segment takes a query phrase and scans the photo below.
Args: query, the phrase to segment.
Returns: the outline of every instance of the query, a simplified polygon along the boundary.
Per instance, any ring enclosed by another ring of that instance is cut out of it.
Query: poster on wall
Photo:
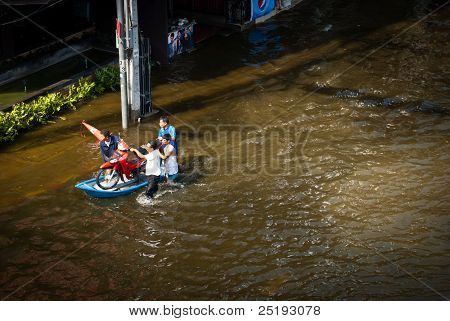
[[[192,50],[194,47],[194,25],[192,22],[191,24],[182,26],[178,29],[173,30],[168,33],[168,54],[169,60],[172,60],[175,56],[184,52]]]
[[[277,0],[251,0],[251,20],[253,21],[259,18],[268,14],[275,9],[275,1]]]

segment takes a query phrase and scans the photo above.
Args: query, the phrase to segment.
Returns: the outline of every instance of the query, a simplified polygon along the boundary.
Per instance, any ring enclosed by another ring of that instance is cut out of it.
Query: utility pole
[[[127,42],[129,50],[128,59],[128,79],[129,85],[128,98],[131,109],[131,117],[134,121],[140,116],[141,102],[141,97],[140,78],[143,72],[140,68],[140,52],[139,39],[138,16],[137,0],[124,0],[126,13],[125,16],[127,18],[126,22],[127,30]]]
[[[127,67],[125,49],[126,44],[124,37],[124,30],[125,26],[124,21],[124,0],[116,0],[117,14],[116,32],[116,36],[118,41],[119,57],[120,80],[121,96],[121,104],[122,124],[122,128],[128,128],[128,112],[127,77]]]
[[[153,113],[151,106],[150,73],[150,48],[148,39],[141,39],[139,32],[138,19],[138,0],[116,0],[117,10],[117,25],[116,29],[117,45],[119,52],[120,81],[121,93],[122,127],[127,129],[130,116],[134,122],[140,118]],[[144,54],[145,55],[141,55],[141,49]],[[140,42],[142,42],[142,49],[141,47]]]

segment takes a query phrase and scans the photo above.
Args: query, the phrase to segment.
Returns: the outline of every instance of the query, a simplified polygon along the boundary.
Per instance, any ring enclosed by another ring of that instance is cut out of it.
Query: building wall
[[[168,42],[167,38],[168,28],[168,17],[167,0],[154,0],[150,1],[146,0],[140,0],[138,3],[139,23],[141,34],[145,37],[150,39],[152,59],[160,62],[163,64],[168,64]]]
[[[226,0],[173,0],[174,6],[175,9],[179,9],[192,11],[211,14],[223,15],[225,10],[225,4]]]

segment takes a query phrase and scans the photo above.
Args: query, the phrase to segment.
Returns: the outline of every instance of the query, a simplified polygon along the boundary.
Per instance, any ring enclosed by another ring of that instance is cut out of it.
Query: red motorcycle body
[[[135,159],[131,161],[127,161],[128,157],[128,153],[124,151],[116,150],[113,155],[113,158],[109,161],[108,161],[101,165],[100,169],[111,169],[117,171],[122,179],[124,175],[128,179],[130,179],[133,171],[139,174],[139,169],[143,164],[144,160],[140,159]]]

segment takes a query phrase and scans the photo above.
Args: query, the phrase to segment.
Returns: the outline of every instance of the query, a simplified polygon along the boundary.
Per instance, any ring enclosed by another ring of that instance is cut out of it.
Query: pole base
[[[159,110],[155,109],[152,109],[152,111],[143,115],[139,114],[141,113],[137,111],[131,111],[131,118],[134,123],[138,122],[142,122],[143,120],[152,118],[154,116],[159,113]]]

